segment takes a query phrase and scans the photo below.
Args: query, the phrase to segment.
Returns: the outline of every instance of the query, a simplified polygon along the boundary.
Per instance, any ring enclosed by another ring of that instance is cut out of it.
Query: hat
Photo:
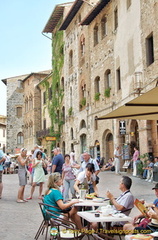
[[[53,151],[57,149],[58,148],[54,148],[54,150],[53,148],[51,152],[55,152]]]
[[[158,189],[158,182],[157,184],[156,182],[155,187],[151,188],[153,189],[151,190]]]

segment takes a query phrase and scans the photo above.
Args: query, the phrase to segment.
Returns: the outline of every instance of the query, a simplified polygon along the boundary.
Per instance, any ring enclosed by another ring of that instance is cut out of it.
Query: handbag
[[[100,179],[97,175],[96,178],[96,184],[98,184]]]
[[[147,218],[143,218],[139,224],[138,223],[138,227],[141,227],[146,228],[149,223],[150,221],[151,223],[151,219]]]
[[[43,167],[44,174],[47,175],[48,173],[47,169]]]

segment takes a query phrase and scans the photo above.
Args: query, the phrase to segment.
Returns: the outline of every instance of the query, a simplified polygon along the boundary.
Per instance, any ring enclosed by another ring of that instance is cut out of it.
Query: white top
[[[96,160],[91,158],[88,160],[88,162],[83,161],[81,165],[80,171],[84,171],[85,170],[88,163],[93,163],[94,165],[95,172],[96,171],[100,170],[99,166]]]
[[[80,172],[77,177],[77,180],[81,183],[83,183],[85,178],[86,178],[85,171],[81,172]],[[91,184],[96,181],[96,175],[94,174],[93,173],[89,182],[87,179],[87,183],[90,184]]]

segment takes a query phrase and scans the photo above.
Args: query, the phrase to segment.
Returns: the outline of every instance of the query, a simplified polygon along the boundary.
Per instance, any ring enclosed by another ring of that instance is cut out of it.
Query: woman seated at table
[[[63,203],[63,198],[59,188],[62,184],[62,179],[60,173],[56,172],[50,175],[48,179],[47,189],[44,196],[43,202],[46,204],[52,205],[52,207],[47,208],[47,205],[46,208],[54,211],[59,212],[59,216],[61,212],[62,214],[62,210],[66,210],[64,209],[70,208],[69,214],[70,217],[73,222],[75,222],[78,228],[78,229],[82,229],[81,219],[80,218],[77,214],[77,209],[76,207],[69,208],[74,204],[74,203],[78,203],[79,201],[78,199],[74,199],[67,203]],[[66,215],[65,213],[65,217],[68,217],[67,213]],[[58,207],[60,209],[58,209],[54,207]],[[58,215],[57,213],[56,215]]]
[[[96,184],[96,176],[94,172],[95,172],[94,164],[92,163],[88,163],[86,167],[86,170],[79,173],[76,180],[74,185],[74,189],[75,189],[78,195],[79,195],[79,190],[82,189],[86,189],[89,194],[90,185],[92,185],[94,190],[97,196],[98,194],[98,190]]]

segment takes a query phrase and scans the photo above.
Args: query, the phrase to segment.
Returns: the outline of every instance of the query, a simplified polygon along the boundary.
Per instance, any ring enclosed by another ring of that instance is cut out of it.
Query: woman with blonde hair
[[[82,229],[81,219],[80,218],[77,214],[77,208],[75,207],[69,208],[75,203],[78,203],[79,201],[78,199],[74,199],[67,203],[63,203],[63,198],[61,193],[59,189],[62,184],[62,179],[60,173],[56,172],[50,175],[48,179],[47,189],[45,193],[44,198],[43,200],[45,204],[48,204],[52,206],[51,208],[49,207],[50,210],[53,210],[60,213],[58,214],[55,215],[61,215],[59,214],[65,211],[62,210],[67,210],[65,209],[70,208],[69,214],[70,217],[73,222],[75,222],[78,228],[78,229]],[[65,217],[68,217],[67,213],[66,215],[65,213]],[[54,207],[58,207],[60,209],[58,209]]]
[[[18,163],[18,171],[19,183],[20,187],[19,187],[17,199],[17,203],[24,203],[28,201],[24,199],[24,193],[25,187],[27,183],[27,170],[26,166],[27,166],[29,160],[29,156],[27,156],[27,149],[23,148],[22,148],[20,152],[21,152],[17,159]]]

